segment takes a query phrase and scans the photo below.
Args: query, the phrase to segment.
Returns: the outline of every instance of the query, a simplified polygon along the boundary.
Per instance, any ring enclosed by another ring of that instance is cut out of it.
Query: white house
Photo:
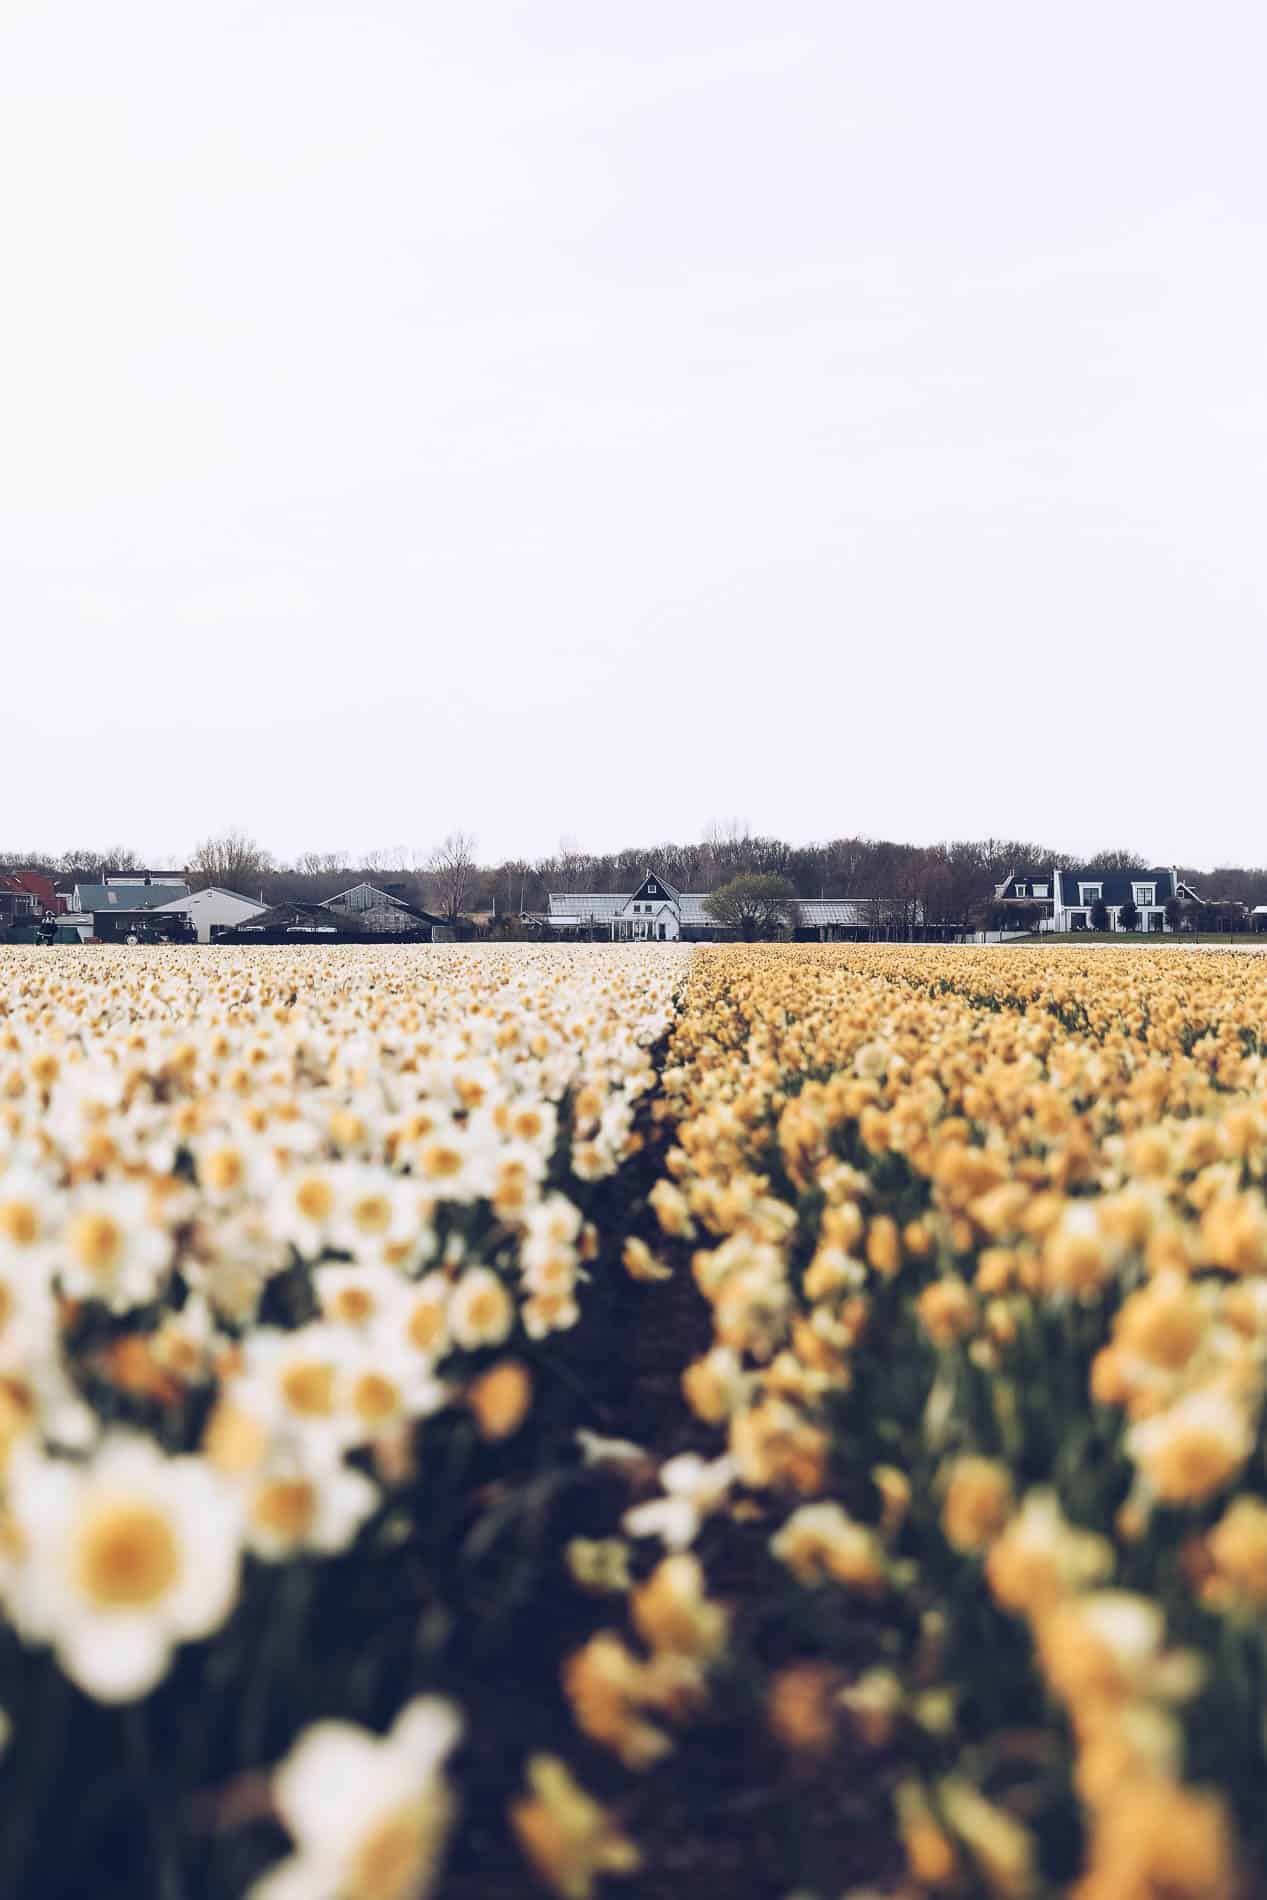
[[[204,944],[211,942],[213,929],[237,926],[266,909],[262,903],[222,887],[208,887],[191,894],[175,898],[154,907],[158,911],[187,911],[195,925],[198,942]]]
[[[1135,930],[1158,934],[1170,928],[1166,915],[1167,905],[1176,898],[1183,905],[1202,906],[1204,902],[1172,866],[1140,871],[1100,871],[1055,867],[1015,870],[996,887],[992,904],[997,924],[1005,926],[1010,917],[1017,929],[1064,932],[1091,928],[1091,914],[1097,904],[1104,903],[1110,930],[1121,929],[1121,912],[1132,904],[1137,914]]]
[[[667,941],[718,938],[727,933],[706,911],[707,892],[680,892],[655,872],[648,871],[637,890],[625,893],[550,893],[547,926],[555,932],[587,936],[607,936],[613,941]],[[866,935],[897,921],[893,904],[883,899],[797,899],[797,936],[823,939]],[[922,922],[922,914],[912,920]]]

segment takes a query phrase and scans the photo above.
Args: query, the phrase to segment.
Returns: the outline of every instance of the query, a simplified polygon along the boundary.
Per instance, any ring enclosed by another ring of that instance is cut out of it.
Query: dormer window
[[[1032,895],[1037,898],[1046,898],[1049,893],[1047,883],[1034,883],[1032,890]]]
[[[1152,907],[1156,901],[1156,885],[1151,884],[1134,884],[1133,889],[1134,901],[1137,907],[1145,906]]]
[[[1027,883],[1018,881],[1015,886],[1015,892],[1016,896],[1022,898],[1029,895],[1029,888]]]
[[[1100,901],[1102,897],[1102,885],[1098,883],[1079,883],[1079,903],[1086,905]]]

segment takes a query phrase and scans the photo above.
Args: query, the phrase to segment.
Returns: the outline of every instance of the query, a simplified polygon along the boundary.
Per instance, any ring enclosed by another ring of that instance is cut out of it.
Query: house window
[[[1152,906],[1155,902],[1155,884],[1135,884],[1133,888],[1133,897],[1137,906]]]
[[[1079,902],[1087,905],[1102,900],[1102,885],[1098,883],[1079,883]]]
[[[1048,887],[1046,883],[1034,883],[1032,890],[1032,895],[1037,898],[1046,898],[1048,895]]]
[[[1072,911],[1070,915],[1070,927],[1074,930],[1087,929],[1088,914],[1084,911]]]

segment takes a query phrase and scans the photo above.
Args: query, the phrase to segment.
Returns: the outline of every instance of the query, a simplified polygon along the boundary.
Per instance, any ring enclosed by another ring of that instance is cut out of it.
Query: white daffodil
[[[275,1805],[295,1844],[295,1852],[253,1885],[248,1900],[426,1900],[438,1873],[453,1816],[454,1800],[443,1764],[459,1738],[462,1724],[456,1707],[441,1698],[425,1697],[407,1703],[388,1735],[380,1737],[350,1722],[326,1721],[307,1728],[274,1774],[272,1785]]]
[[[117,1312],[153,1302],[163,1284],[173,1251],[172,1233],[156,1218],[147,1187],[127,1181],[84,1188],[73,1197],[57,1248],[58,1275],[65,1291],[74,1296],[100,1301]]]
[[[21,1264],[24,1269],[33,1262],[45,1259],[65,1214],[60,1194],[44,1176],[34,1169],[11,1164],[0,1171],[0,1264]]]
[[[244,1532],[246,1545],[256,1556],[272,1562],[284,1562],[302,1550],[331,1555],[347,1549],[380,1499],[378,1487],[361,1472],[339,1461],[305,1467],[291,1460],[250,1476],[246,1486]]]
[[[147,1694],[165,1673],[173,1645],[207,1636],[224,1622],[237,1598],[240,1558],[240,1510],[233,1493],[201,1458],[166,1458],[154,1444],[137,1434],[109,1435],[87,1465],[27,1453],[14,1460],[9,1501],[23,1556],[9,1577],[10,1609],[23,1636],[50,1641],[64,1670],[87,1694],[109,1703],[134,1700]]]
[[[513,1328],[515,1319],[515,1303],[504,1283],[490,1268],[475,1265],[464,1272],[455,1287],[449,1306],[449,1323],[454,1341],[461,1349],[470,1350],[503,1344]]]
[[[697,1537],[703,1518],[722,1505],[737,1475],[736,1461],[728,1455],[709,1462],[694,1453],[684,1453],[664,1463],[659,1476],[665,1495],[626,1511],[622,1521],[624,1529],[632,1536],[659,1536],[669,1550],[684,1551]]]

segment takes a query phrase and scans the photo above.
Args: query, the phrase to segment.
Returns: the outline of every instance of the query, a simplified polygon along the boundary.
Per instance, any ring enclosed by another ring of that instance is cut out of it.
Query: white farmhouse
[[[656,873],[649,870],[636,891],[621,893],[550,893],[547,923],[551,931],[586,937],[609,937],[613,941],[696,941],[722,938],[728,933],[707,913],[707,892],[680,892]],[[823,940],[867,936],[888,928],[898,929],[897,907],[884,899],[796,899],[795,936]],[[922,907],[915,906],[910,922],[922,924]]]
[[[1148,870],[1102,871],[1053,866],[1047,868],[1014,870],[995,888],[992,906],[992,928],[1065,932],[1092,929],[1092,912],[1103,903],[1111,931],[1122,929],[1122,913],[1135,909],[1134,930],[1160,934],[1173,928],[1166,911],[1174,901],[1196,913],[1207,908],[1205,900],[1181,878],[1175,867],[1159,867]]]
[[[213,941],[213,930],[223,927],[236,927],[266,909],[262,903],[222,887],[207,887],[194,893],[171,900],[154,907],[158,911],[187,911],[195,925],[198,942],[204,944]]]

